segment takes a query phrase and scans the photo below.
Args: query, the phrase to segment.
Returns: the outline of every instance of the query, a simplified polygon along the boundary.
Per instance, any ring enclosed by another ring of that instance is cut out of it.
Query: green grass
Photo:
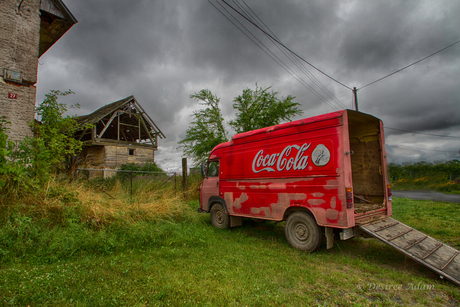
[[[0,305],[9,306],[248,306],[456,306],[460,303],[460,289],[447,281],[441,280],[433,273],[381,242],[371,239],[356,239],[337,242],[332,250],[323,249],[311,254],[292,249],[284,238],[283,223],[244,221],[244,226],[230,230],[220,230],[210,226],[209,215],[194,213],[198,203],[192,200],[185,208],[189,212],[182,218],[173,218],[151,221],[114,222],[98,229],[75,221],[58,227],[49,227],[44,223],[24,217],[14,217],[10,225],[1,226],[0,243]],[[394,199],[394,217],[432,236],[459,248],[459,204]]]
[[[422,200],[400,199],[396,198],[393,203],[394,208],[393,217],[398,220],[411,226],[418,230],[436,238],[437,239],[455,248],[460,250],[460,204],[456,203],[441,202],[437,202]]]

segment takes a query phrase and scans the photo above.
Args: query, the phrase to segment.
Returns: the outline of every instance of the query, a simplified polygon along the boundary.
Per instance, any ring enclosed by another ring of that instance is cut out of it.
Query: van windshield
[[[219,161],[210,161],[208,162],[207,177],[218,177],[219,175]]]

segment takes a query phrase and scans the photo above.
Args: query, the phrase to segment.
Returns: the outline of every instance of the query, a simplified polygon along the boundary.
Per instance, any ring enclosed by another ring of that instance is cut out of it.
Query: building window
[[[130,156],[134,156],[135,154],[135,149],[128,149],[128,153]]]

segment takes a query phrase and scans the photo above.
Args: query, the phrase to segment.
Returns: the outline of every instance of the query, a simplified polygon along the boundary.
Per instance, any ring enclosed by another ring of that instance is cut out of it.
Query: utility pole
[[[358,106],[357,90],[357,89],[355,86],[353,89],[354,96],[355,110],[358,111],[359,111]]]

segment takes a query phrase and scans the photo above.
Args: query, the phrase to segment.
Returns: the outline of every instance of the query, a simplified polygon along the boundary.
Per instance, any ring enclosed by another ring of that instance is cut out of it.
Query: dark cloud
[[[173,165],[178,141],[184,137],[192,113],[198,106],[188,96],[206,87],[220,97],[225,119],[231,119],[233,115],[232,102],[246,87],[269,86],[282,97],[293,95],[302,106],[305,118],[341,108],[352,108],[352,91],[332,81],[305,63],[296,65],[262,33],[238,16],[238,20],[257,38],[255,43],[238,29],[207,1],[193,0],[161,1],[81,0],[63,0],[79,22],[40,59],[37,101],[41,101],[48,89],[72,89],[77,95],[65,98],[65,102],[82,104],[78,114],[87,114],[106,104],[133,94],[167,136],[161,143],[158,159],[168,168]],[[456,1],[308,1],[266,1],[244,0],[261,20],[292,50],[309,62],[349,87],[361,87],[420,59],[458,40],[460,2]],[[381,118],[388,127],[441,134],[456,134],[460,125],[460,91],[458,87],[458,77],[460,73],[459,44],[397,74],[358,91],[360,110]],[[452,152],[439,157],[438,152],[419,151],[395,146],[416,141],[421,148],[441,148],[452,151],[460,147],[460,142],[455,139],[432,138],[387,130],[390,156],[393,161],[401,161],[401,157],[416,159],[459,158]],[[305,73],[306,69],[337,98],[338,102],[316,86]],[[210,0],[228,16],[222,1]],[[271,50],[271,57],[261,50],[262,43]],[[231,5],[244,7],[244,1],[229,1]],[[314,88],[315,94],[308,87]]]

